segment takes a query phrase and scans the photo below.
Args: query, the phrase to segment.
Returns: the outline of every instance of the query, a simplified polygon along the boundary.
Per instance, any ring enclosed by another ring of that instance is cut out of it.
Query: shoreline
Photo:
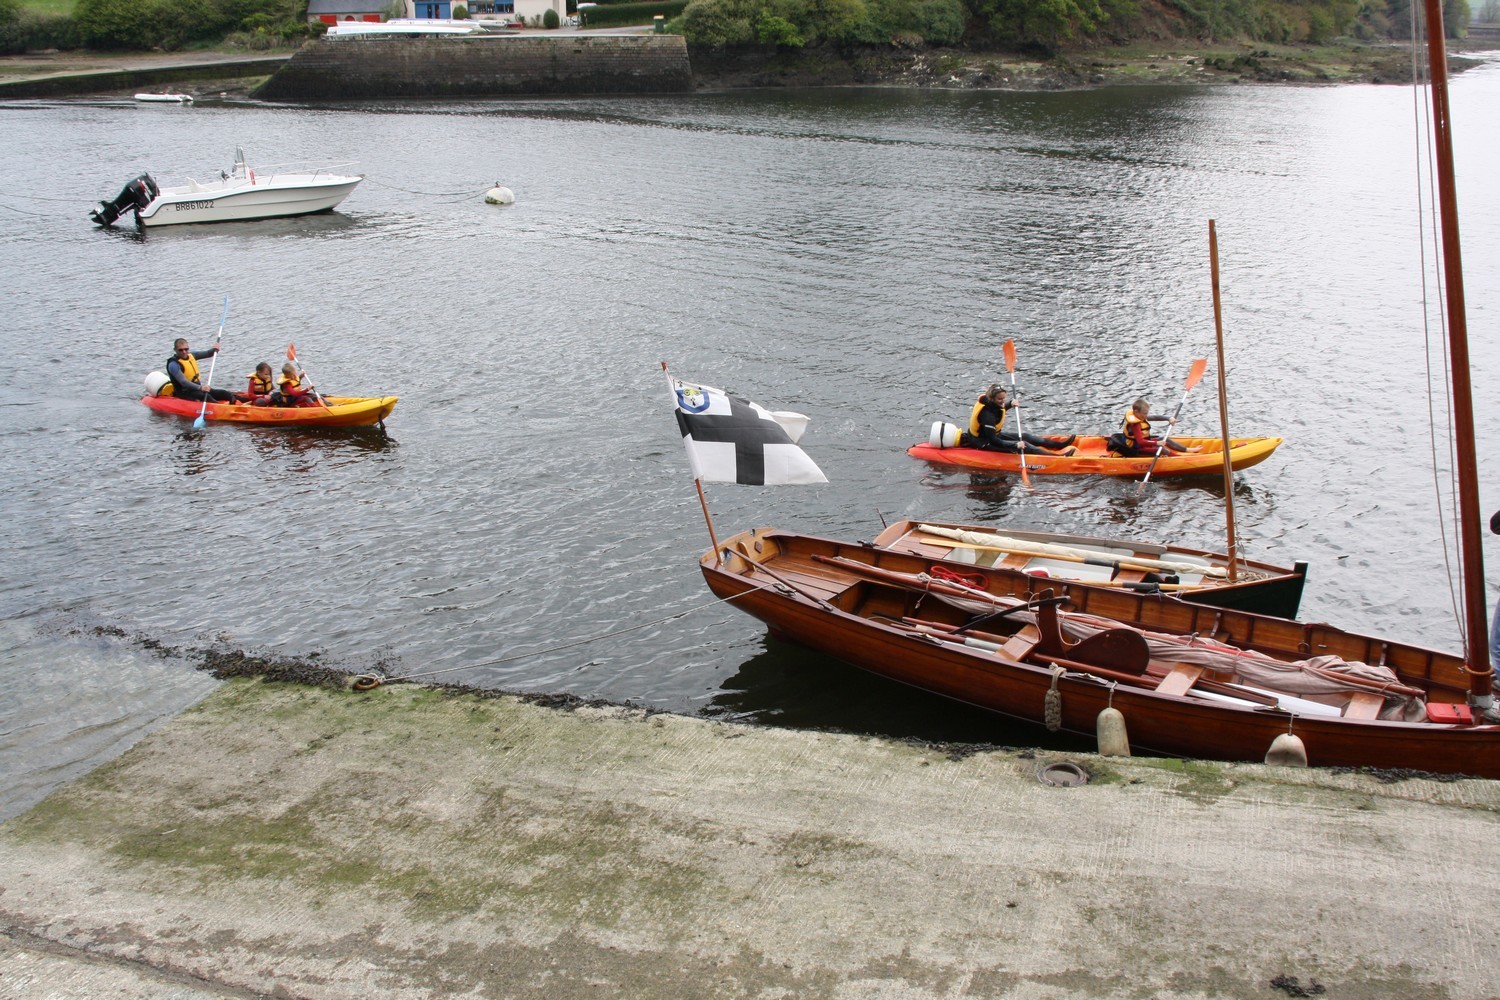
[[[1049,60],[1027,59],[1015,53],[950,49],[910,50],[877,49],[834,59],[819,51],[715,53],[692,48],[694,93],[763,88],[875,86],[927,89],[1057,91],[1134,85],[1337,84],[1409,84],[1409,48],[1398,45],[1289,46],[1149,44],[1064,52]],[[153,84],[196,82],[203,97],[244,99],[296,50],[248,53],[207,51],[163,53],[50,52],[0,57],[0,99],[124,95]],[[1480,64],[1480,60],[1454,53],[1449,66],[1455,74]],[[1495,44],[1490,40],[1451,43],[1456,50],[1480,51]],[[529,32],[563,39],[587,32],[566,30]]]
[[[956,751],[864,736],[771,729],[614,707],[541,705],[404,684],[364,691],[236,678],[129,750],[0,827],[0,975],[35,969],[39,997],[63,980],[85,984],[71,995],[157,996],[168,982],[209,996],[267,994],[314,997],[945,996],[1044,992],[1059,999],[1131,994],[1176,998],[1259,995],[1279,981],[1323,984],[1336,996],[1481,998],[1492,991],[1487,958],[1500,944],[1500,927],[1466,914],[1462,901],[1497,871],[1490,861],[1434,868],[1428,863],[1488,837],[1500,812],[1500,781],[1382,781],[1362,774],[987,748]],[[1092,777],[1081,787],[1048,787],[1037,776],[1050,763],[1074,764]],[[1422,893],[1400,890],[1413,868],[1424,870]]]

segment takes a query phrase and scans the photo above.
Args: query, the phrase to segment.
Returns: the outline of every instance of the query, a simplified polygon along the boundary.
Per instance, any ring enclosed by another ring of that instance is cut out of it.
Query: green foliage
[[[636,2],[601,5],[584,9],[580,16],[584,27],[599,27],[651,24],[656,14],[670,19],[684,12],[689,0],[659,0],[659,2]]]
[[[175,49],[194,42],[218,40],[226,36],[258,38],[274,44],[306,36],[305,5],[299,0],[78,0],[75,17],[80,40],[89,47],[103,49]]]
[[[557,29],[560,25],[560,18],[555,9],[549,6],[544,12],[542,18],[543,27],[547,29]]]
[[[684,9],[680,23],[680,30],[689,42],[715,47],[728,47],[748,45],[758,41],[754,26],[755,11],[762,5],[756,0],[691,0]]]
[[[454,4],[451,9],[451,18],[460,20],[469,18],[469,11],[466,5],[462,4]]]
[[[802,48],[805,44],[805,39],[795,25],[786,19],[769,11],[762,11],[755,24],[756,40],[762,45],[771,45],[784,48]]]

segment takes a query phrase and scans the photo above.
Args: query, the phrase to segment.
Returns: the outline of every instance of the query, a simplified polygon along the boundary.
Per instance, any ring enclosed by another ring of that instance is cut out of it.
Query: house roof
[[[308,15],[351,13],[369,13],[380,12],[387,4],[381,0],[308,0]]]

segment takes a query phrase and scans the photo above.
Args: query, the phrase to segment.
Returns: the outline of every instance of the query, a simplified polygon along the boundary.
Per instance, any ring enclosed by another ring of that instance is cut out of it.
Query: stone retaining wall
[[[686,45],[679,35],[598,36],[556,35],[552,36],[503,36],[323,38],[306,45],[251,96],[268,100],[316,102],[388,98],[438,98],[573,94],[630,94],[688,92],[693,85]]]

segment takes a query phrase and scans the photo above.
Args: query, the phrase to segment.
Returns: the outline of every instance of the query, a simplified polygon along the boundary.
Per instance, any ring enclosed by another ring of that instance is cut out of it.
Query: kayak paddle
[[[204,384],[204,396],[198,417],[193,422],[193,429],[200,430],[204,427],[206,408],[209,398],[209,390],[211,386],[218,351],[216,350],[211,358],[210,370],[207,379]],[[215,342],[216,349],[221,342],[224,328],[227,321],[227,314],[229,306],[229,298],[226,294],[224,299],[223,310]]]
[[[1024,485],[1030,487],[1028,468],[1025,458],[1025,442],[1019,404],[1015,403],[1014,407],[1017,419],[1018,452],[1020,457],[1020,468]],[[1009,373],[1012,387],[1012,401],[1014,404],[1016,393],[1016,349],[1012,339],[1007,339],[1003,346],[1004,360]]]
[[[1186,379],[1184,392],[1169,421],[1168,427],[1162,435],[1155,455],[1142,481],[1138,486],[1137,493],[1141,493],[1148,482],[1160,457],[1164,450],[1171,431],[1190,391],[1201,379],[1206,370],[1207,358],[1194,360]]]

